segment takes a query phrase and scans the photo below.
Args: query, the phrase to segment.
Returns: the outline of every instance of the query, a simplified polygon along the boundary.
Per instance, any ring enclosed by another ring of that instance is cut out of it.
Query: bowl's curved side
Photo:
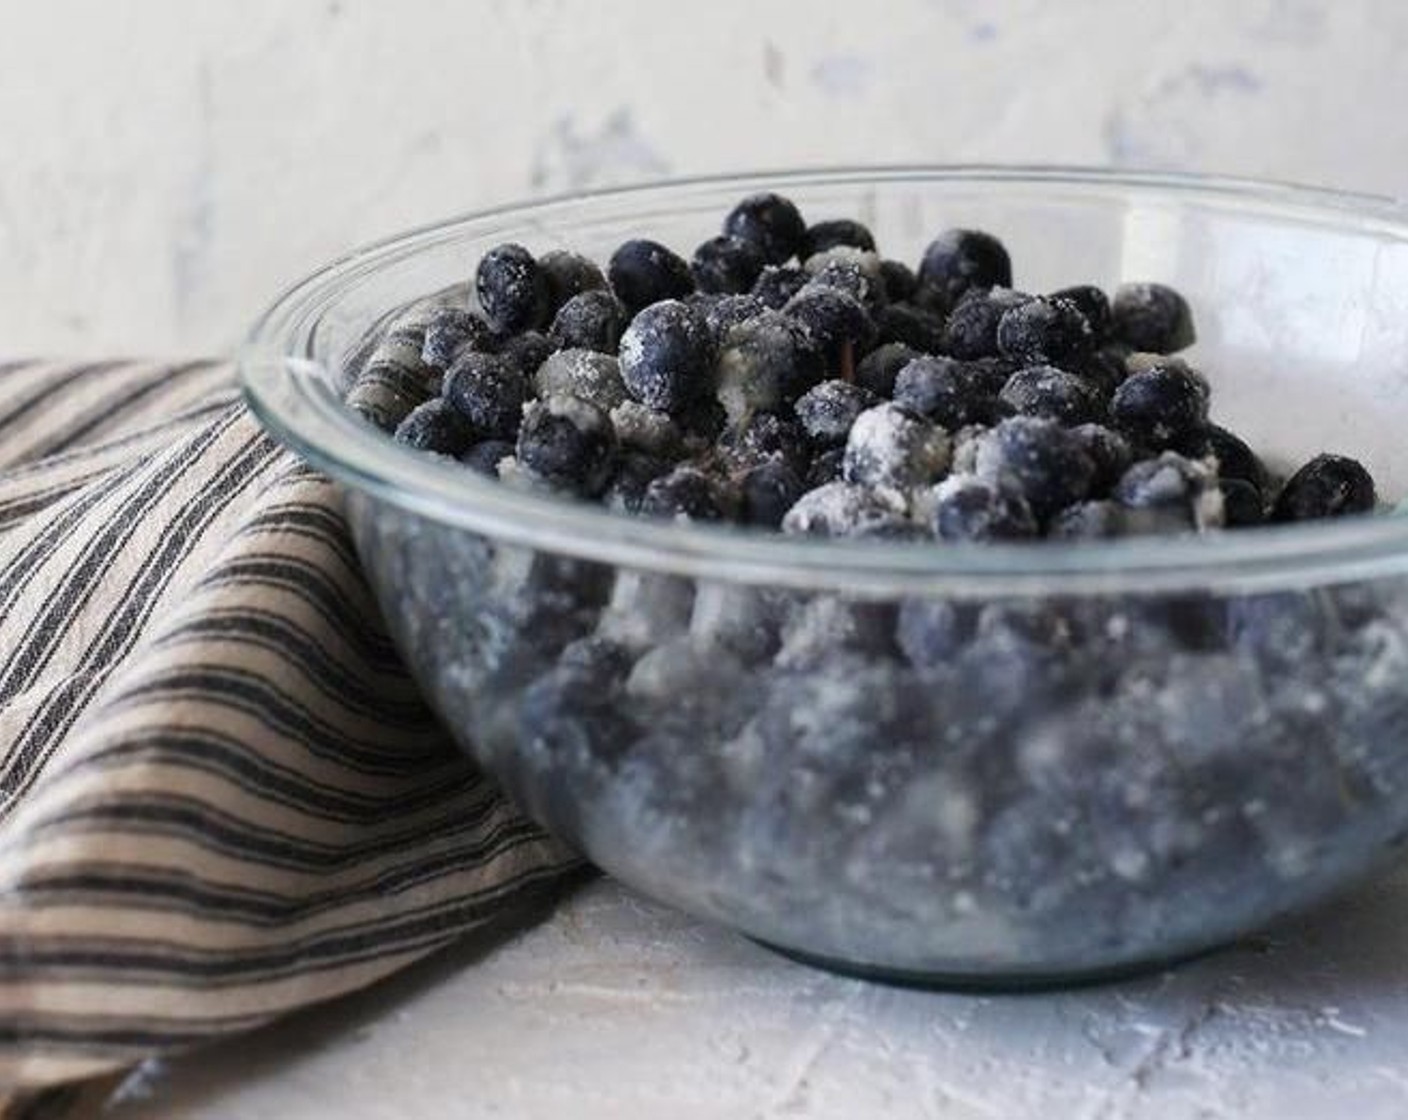
[[[824,593],[758,590],[592,565],[507,545],[353,493],[349,506],[366,569],[404,656],[454,736],[538,819],[621,879],[647,893],[791,951],[874,973],[1007,984],[1087,976],[1202,951],[1314,902],[1379,865],[1408,832],[1408,588],[1401,580],[1323,589],[1312,596],[1166,596],[1135,603],[1054,596],[973,607],[942,598],[855,601]],[[1321,682],[1307,692],[1304,670]]]

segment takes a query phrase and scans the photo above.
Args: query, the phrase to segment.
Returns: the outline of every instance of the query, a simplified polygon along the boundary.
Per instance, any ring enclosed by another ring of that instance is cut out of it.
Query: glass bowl
[[[914,261],[931,235],[950,225],[988,228],[1009,245],[1021,289],[1151,278],[1177,286],[1192,302],[1200,338],[1189,356],[1213,382],[1214,415],[1285,469],[1324,449],[1363,458],[1390,499],[1403,493],[1408,464],[1408,223],[1389,201],[1259,183],[1062,169],[896,168],[756,175],[680,182],[506,207],[419,230],[346,256],[288,291],[256,326],[241,363],[248,400],[269,430],[341,484],[360,556],[402,654],[453,737],[534,817],[625,883],[808,960],[873,975],[938,983],[1018,986],[1101,976],[1206,950],[1322,899],[1390,859],[1408,831],[1408,520],[1387,516],[1216,535],[1061,545],[955,546],[819,541],[638,520],[501,485],[399,447],[338,404],[373,327],[433,292],[461,292],[479,254],[500,241],[578,249],[602,260],[627,236],[651,236],[688,252],[740,196],[766,188],[789,194],[810,218],[856,216],[870,225],[887,254]]]

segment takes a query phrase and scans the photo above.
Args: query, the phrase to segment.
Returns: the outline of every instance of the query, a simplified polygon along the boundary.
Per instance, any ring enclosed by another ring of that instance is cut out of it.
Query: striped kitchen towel
[[[428,712],[391,646],[358,568],[334,486],[264,434],[240,401],[229,366],[206,361],[178,366],[126,363],[0,366],[0,1092],[73,1080],[259,1024],[286,1011],[363,985],[429,952],[530,894],[562,882],[579,861],[518,813],[453,747]]]

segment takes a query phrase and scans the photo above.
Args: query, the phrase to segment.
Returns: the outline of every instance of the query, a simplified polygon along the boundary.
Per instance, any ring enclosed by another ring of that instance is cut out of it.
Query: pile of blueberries
[[[1091,284],[1033,296],[1013,289],[1010,256],[997,238],[975,230],[946,230],[926,248],[917,271],[879,254],[870,230],[849,218],[806,224],[794,203],[766,192],[742,200],[688,262],[657,241],[629,240],[613,253],[605,273],[586,257],[560,250],[536,257],[517,243],[496,246],[477,264],[474,305],[438,305],[393,324],[349,395],[349,403],[408,446],[460,460],[480,472],[652,518],[725,521],[812,535],[955,541],[1099,538],[1295,521],[1372,510],[1376,500],[1373,479],[1353,458],[1322,453],[1279,483],[1242,439],[1209,420],[1209,385],[1175,353],[1195,340],[1191,312],[1183,296],[1161,283],[1125,283],[1110,297]]]

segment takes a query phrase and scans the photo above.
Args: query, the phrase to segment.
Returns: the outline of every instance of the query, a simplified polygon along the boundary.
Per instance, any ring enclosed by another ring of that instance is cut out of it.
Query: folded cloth
[[[335,487],[265,434],[241,403],[228,365],[0,365],[0,1086],[23,1089],[78,1078],[257,1025],[288,1010],[362,986],[441,946],[531,893],[562,882],[579,861],[520,814],[450,745],[396,656],[359,572]]]

